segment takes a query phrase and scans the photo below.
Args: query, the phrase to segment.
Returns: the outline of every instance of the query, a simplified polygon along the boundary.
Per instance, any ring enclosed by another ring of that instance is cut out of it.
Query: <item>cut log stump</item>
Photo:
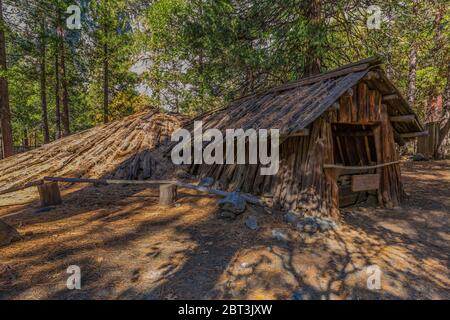
[[[57,182],[48,182],[50,183],[45,183],[37,187],[39,192],[40,198],[41,206],[44,207],[61,204],[62,202],[61,196],[58,184]]]
[[[173,184],[165,184],[160,186],[160,197],[159,201],[160,205],[166,206],[170,206],[174,204],[177,199],[177,186]]]

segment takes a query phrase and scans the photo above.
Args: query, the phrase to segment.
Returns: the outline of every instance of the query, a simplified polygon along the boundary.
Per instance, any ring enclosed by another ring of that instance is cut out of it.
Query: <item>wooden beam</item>
[[[289,137],[296,137],[309,136],[310,134],[310,130],[308,129],[304,129],[302,130],[301,130],[289,135]]]
[[[382,102],[383,100],[383,102],[395,100],[399,99],[399,96],[396,94],[391,94],[389,95],[383,96]]]
[[[395,116],[390,117],[390,121],[393,122],[414,122],[416,120],[416,116],[413,114],[409,115],[405,115]]]
[[[96,179],[73,178],[53,177],[45,177],[44,180],[47,181],[53,181],[75,183],[81,183],[104,184],[120,184],[159,185],[170,184],[178,186],[179,188],[183,188],[195,190],[204,193],[213,194],[219,196],[225,197],[231,193],[222,190],[199,186],[191,184],[178,181],[162,180],[145,180],[141,181],[135,180],[118,180]],[[260,199],[254,196],[246,194],[241,194],[242,198],[248,202],[252,204],[260,206],[265,207],[265,203]]]
[[[88,183],[102,185],[102,184],[106,185],[111,184],[136,184],[141,185],[150,184],[154,185],[169,184],[176,184],[176,181],[166,180],[120,180],[98,179],[76,178],[54,177],[44,177],[44,181],[60,182],[71,183]]]
[[[394,135],[394,139],[396,143],[400,146],[402,146],[406,145],[406,142],[396,130],[393,130]]]
[[[365,77],[364,80],[369,81],[376,80],[380,79],[380,76],[378,72],[374,71],[370,71]]]
[[[37,181],[31,182],[19,187],[11,188],[0,192],[0,196],[1,195],[12,193],[26,189],[32,187],[41,185],[45,182],[43,180],[39,180]]]
[[[388,166],[393,165],[400,163],[400,161],[395,161],[393,162],[392,162],[381,164],[370,166],[346,166],[330,164],[324,164],[324,168],[327,169],[331,169],[331,168],[335,169],[350,170],[368,170],[380,168]]]
[[[343,131],[338,131],[333,134],[336,136],[349,136],[358,137],[373,136],[373,132],[371,131],[351,131],[347,132]]]
[[[410,138],[421,137],[430,135],[428,131],[424,131],[422,132],[418,132],[408,133],[400,134],[401,137],[405,139]]]

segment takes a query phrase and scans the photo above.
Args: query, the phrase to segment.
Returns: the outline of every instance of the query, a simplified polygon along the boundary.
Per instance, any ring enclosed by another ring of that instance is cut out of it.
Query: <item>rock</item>
[[[235,214],[239,214],[243,213],[246,209],[246,203],[245,199],[242,198],[238,192],[235,192],[231,193],[226,197],[220,200],[218,204],[219,208],[223,210],[232,212]]]
[[[8,245],[13,242],[16,241],[21,240],[20,234],[16,231],[17,230],[4,222],[0,220],[0,247],[3,246]]]
[[[296,223],[296,229],[302,232],[313,233],[317,232],[319,228],[319,225],[314,218],[308,218],[310,217],[302,219]]]
[[[252,230],[256,230],[258,229],[257,218],[254,216],[249,216],[245,223],[245,224],[248,228]]]
[[[279,241],[286,242],[290,241],[289,240],[288,236],[281,230],[275,229],[271,231],[273,232],[272,233],[273,237]]]
[[[284,217],[284,219],[287,223],[292,224],[293,224],[297,221],[298,217],[293,213],[292,212],[288,212]]]
[[[202,187],[209,187],[213,186],[214,182],[215,182],[214,178],[210,177],[206,177],[206,178],[201,179],[198,185]]]
[[[424,155],[420,153],[418,153],[416,154],[412,157],[413,162],[414,161],[428,161],[429,159]]]
[[[221,219],[230,220],[234,220],[236,219],[236,215],[232,212],[228,211],[222,211],[218,213],[218,218]]]
[[[293,300],[304,300],[304,296],[302,292],[296,291],[298,292],[294,292],[293,296]]]
[[[328,230],[336,229],[337,226],[335,222],[327,219],[317,219],[316,221],[319,226],[321,232],[330,231]]]
[[[313,234],[319,231],[324,232],[334,229],[337,227],[336,223],[333,221],[328,219],[307,217],[309,218],[300,219],[295,225],[296,229],[302,232],[306,232],[312,234]]]
[[[180,179],[190,179],[191,177],[191,175],[187,172],[185,171],[187,170],[179,169],[178,169],[175,174],[176,177]]]

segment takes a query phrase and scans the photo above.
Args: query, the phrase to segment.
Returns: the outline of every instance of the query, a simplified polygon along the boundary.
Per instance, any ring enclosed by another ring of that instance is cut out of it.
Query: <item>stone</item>
[[[272,232],[273,237],[279,241],[286,242],[290,241],[289,240],[288,236],[281,230],[277,229],[273,229]]]
[[[413,162],[414,161],[428,161],[429,159],[424,155],[420,153],[418,153],[416,154],[412,157]]]
[[[256,230],[258,229],[257,218],[254,216],[249,216],[246,221],[245,224],[248,228],[252,230]]]
[[[304,300],[304,296],[302,292],[296,291],[298,292],[294,292],[293,296],[293,300]]]
[[[235,214],[239,214],[243,213],[246,209],[246,200],[243,198],[241,196],[238,192],[235,192],[231,193],[227,196],[219,201],[218,205],[220,209],[227,211],[233,212]]]
[[[0,220],[0,247],[3,246],[11,244],[11,243],[22,239],[20,235],[15,228]]]
[[[321,232],[325,232],[334,229],[336,229],[337,226],[335,222],[327,219],[317,219],[317,221],[316,221],[319,226],[319,228]]]
[[[312,234],[315,233],[319,230],[319,225],[314,218],[307,217],[298,221],[295,226],[298,231],[310,233]]]
[[[236,215],[232,212],[228,211],[220,211],[218,214],[218,218],[221,219],[230,220],[234,220],[236,219]]]
[[[284,217],[285,221],[290,224],[294,224],[297,220],[298,218],[294,213],[290,212],[288,212]]]
[[[212,187],[215,181],[214,178],[210,177],[206,177],[201,179],[198,185],[202,187]]]

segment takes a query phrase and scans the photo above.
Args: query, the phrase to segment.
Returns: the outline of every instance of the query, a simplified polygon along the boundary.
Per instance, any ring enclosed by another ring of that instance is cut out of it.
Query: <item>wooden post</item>
[[[380,126],[377,126],[373,128],[373,130],[374,138],[377,162],[378,164],[382,163],[383,159],[382,152],[381,129]],[[379,201],[380,206],[383,206],[384,204],[381,192],[381,188],[380,187],[377,191],[378,203]],[[383,169],[381,168],[377,168],[376,172],[381,175],[383,171]]]
[[[40,197],[41,206],[44,207],[54,205],[58,205],[62,203],[62,201],[59,189],[58,184],[57,182],[48,182],[50,183],[45,183],[37,186]]]
[[[160,197],[159,201],[160,205],[166,206],[170,206],[171,205],[176,201],[177,197],[177,186],[173,184],[165,184],[160,186]]]

